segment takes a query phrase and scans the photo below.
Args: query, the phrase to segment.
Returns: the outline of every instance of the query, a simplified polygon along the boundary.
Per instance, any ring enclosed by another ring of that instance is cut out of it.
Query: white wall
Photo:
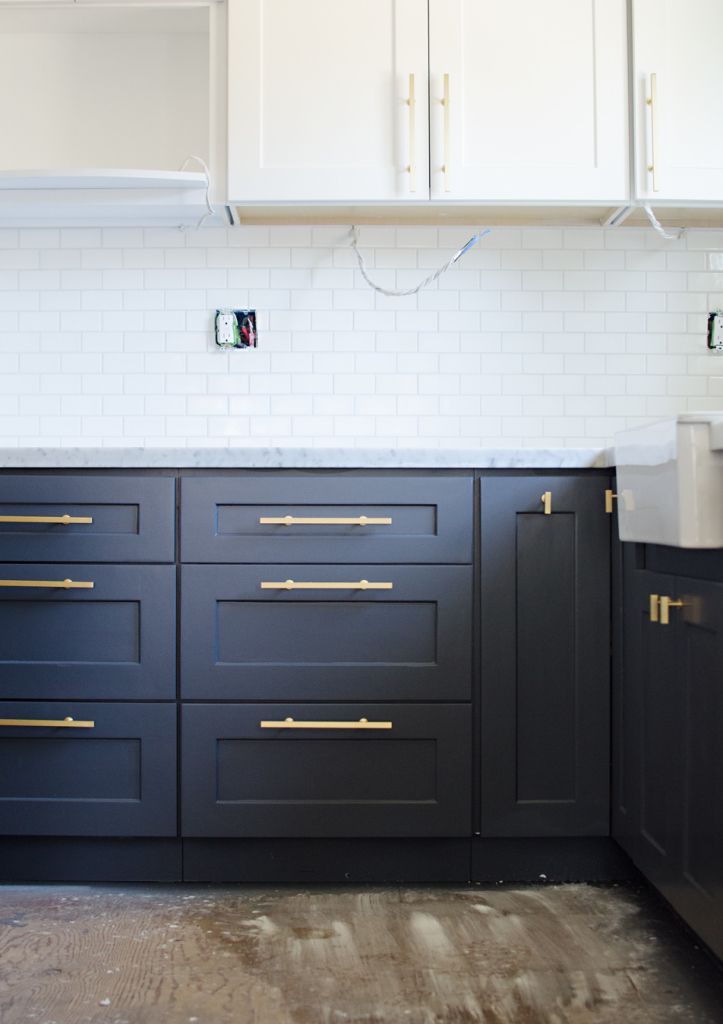
[[[723,232],[695,231],[679,242],[665,243],[650,230],[497,229],[435,286],[418,297],[387,300],[368,289],[356,271],[345,228],[272,227],[193,232],[129,229],[0,230],[0,445],[88,445],[541,446],[606,445],[619,427],[685,409],[723,409],[723,359],[705,351],[707,309],[723,305]],[[404,287],[417,282],[467,240],[474,228],[361,228],[361,246],[379,282]],[[213,346],[211,327],[216,306],[250,306],[259,310],[260,350],[222,353]]]

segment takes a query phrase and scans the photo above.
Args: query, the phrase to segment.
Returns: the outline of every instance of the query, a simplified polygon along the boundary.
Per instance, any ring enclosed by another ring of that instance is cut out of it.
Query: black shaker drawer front
[[[468,700],[471,692],[471,567],[461,566],[387,566],[289,565],[219,566],[187,565],[182,567],[181,662],[181,694],[185,699],[258,700]]]
[[[101,475],[67,476],[60,474],[2,475],[0,479],[0,561],[171,562],[175,559],[175,480],[170,477],[117,477]]]
[[[88,836],[168,836],[176,834],[176,707],[172,704],[142,704],[74,703],[65,701],[60,704],[40,702],[0,702],[0,835]]]
[[[471,709],[463,705],[297,705],[196,705],[183,706],[182,809],[182,834],[188,837],[393,837],[470,835]]]
[[[275,562],[464,563],[472,561],[472,477],[443,472],[425,475],[366,475],[338,472],[333,474],[265,471],[224,477],[183,477],[181,483],[181,536],[182,560],[192,562]]]
[[[0,697],[15,699],[103,699],[142,700],[175,698],[175,607],[176,571],[174,566],[120,566],[73,564],[25,564],[0,564]]]

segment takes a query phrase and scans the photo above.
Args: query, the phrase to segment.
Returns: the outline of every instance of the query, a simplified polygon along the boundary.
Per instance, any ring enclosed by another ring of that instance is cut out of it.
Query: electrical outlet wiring
[[[364,260],[358,247],[359,232],[356,225],[352,225],[350,232],[350,244],[355,254],[361,275],[369,287],[382,294],[391,297],[402,297],[416,294],[433,283],[445,273],[463,256],[484,237],[491,233],[492,228],[486,228],[477,233],[444,264],[425,278],[418,285],[405,289],[390,289],[377,284],[370,277],[367,271]]]

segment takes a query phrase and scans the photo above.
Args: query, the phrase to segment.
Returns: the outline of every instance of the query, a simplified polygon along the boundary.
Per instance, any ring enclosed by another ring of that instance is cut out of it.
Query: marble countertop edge
[[[130,468],[185,469],[283,468],[298,469],[553,469],[609,468],[614,465],[613,450],[604,448],[481,448],[477,449],[407,448],[211,447],[206,448],[120,447],[18,447],[0,449],[0,469],[126,469]]]

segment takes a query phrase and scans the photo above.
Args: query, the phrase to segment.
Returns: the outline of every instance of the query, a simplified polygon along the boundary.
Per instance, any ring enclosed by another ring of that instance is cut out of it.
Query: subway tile
[[[598,249],[584,251],[583,268],[587,271],[620,271],[624,269],[625,265],[625,253],[607,249]]]
[[[531,373],[525,373],[523,374],[509,374],[504,376],[503,383],[503,392],[507,395],[515,395],[524,396],[541,395],[543,392],[543,379],[542,375]]]
[[[585,293],[584,298],[584,309],[590,312],[602,312],[607,313],[614,312],[621,313],[627,311],[626,294],[622,292],[608,291],[594,292]]]
[[[326,395],[313,396],[313,406],[315,415],[327,415],[331,416],[353,414],[354,404],[354,398],[350,396]]]
[[[544,252],[537,250],[512,250],[501,252],[499,256],[499,266],[501,270],[516,270],[525,271],[540,270],[546,266],[546,261],[550,260],[554,263],[562,255],[560,250],[548,250]],[[548,269],[561,269],[555,265]]]
[[[665,293],[629,292],[626,295],[626,309],[630,312],[664,312],[667,307],[667,297]]]
[[[646,229],[498,229],[433,287],[409,297],[386,297],[370,290],[359,274],[345,227],[275,227],[209,230],[190,235],[158,229],[0,230],[0,391],[5,397],[5,428],[19,415],[37,418],[25,438],[66,443],[83,435],[99,444],[119,444],[125,435],[135,444],[326,444],[419,446],[540,443],[611,443],[609,433],[618,423],[642,421],[664,410],[723,400],[723,360],[704,351],[707,310],[723,301],[723,248],[721,232],[691,231],[682,243],[663,244]],[[473,227],[363,227],[360,241],[369,266],[384,286],[410,288],[463,244]],[[259,310],[260,349],[228,355],[213,346],[213,309],[248,304]],[[22,440],[4,430],[8,445]]]
[[[542,307],[545,312],[568,312],[581,311],[585,306],[585,294],[580,292],[570,291],[547,291],[542,294]],[[596,295],[605,293],[591,293]]]

